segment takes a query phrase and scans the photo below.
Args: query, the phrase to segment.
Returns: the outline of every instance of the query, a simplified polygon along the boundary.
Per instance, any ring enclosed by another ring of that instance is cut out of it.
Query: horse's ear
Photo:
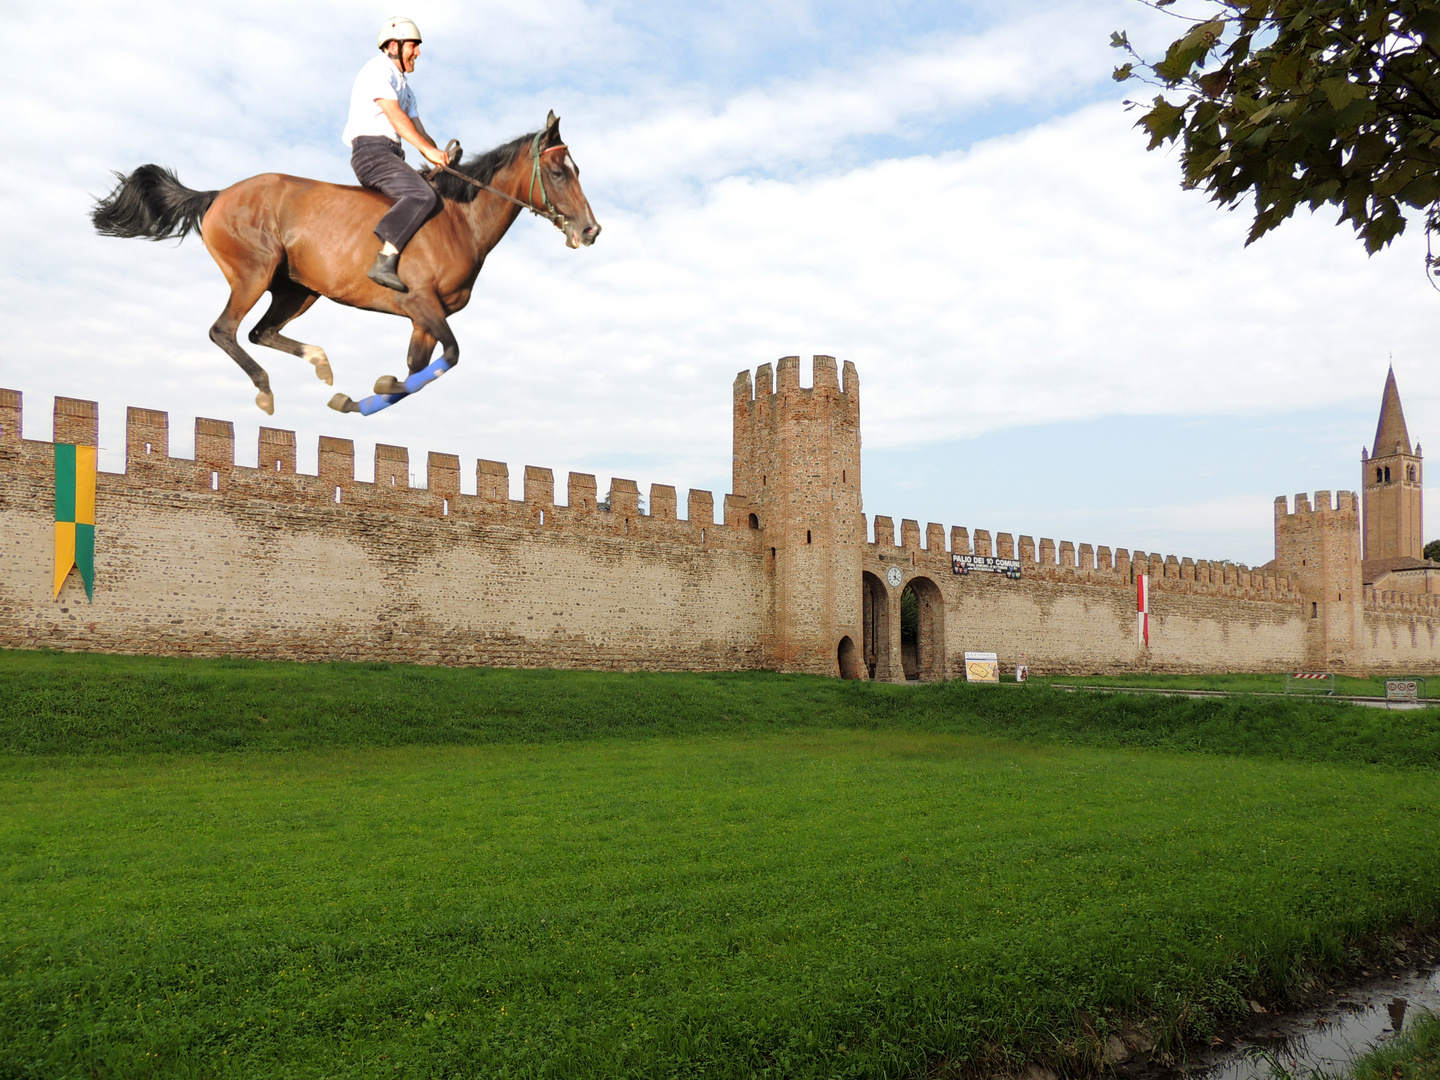
[[[551,142],[559,142],[559,118],[551,109],[547,115],[546,130]]]

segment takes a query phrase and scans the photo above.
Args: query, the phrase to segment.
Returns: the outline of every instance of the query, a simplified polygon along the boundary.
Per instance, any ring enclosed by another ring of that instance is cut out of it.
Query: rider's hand
[[[432,165],[440,166],[449,164],[449,159],[444,151],[432,145],[427,147],[422,148],[421,153]]]

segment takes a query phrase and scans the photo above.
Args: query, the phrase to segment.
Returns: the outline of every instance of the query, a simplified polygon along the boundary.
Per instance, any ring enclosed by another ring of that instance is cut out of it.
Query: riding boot
[[[378,252],[375,261],[368,273],[369,278],[379,284],[402,293],[408,292],[408,288],[397,274],[399,253],[387,255]]]

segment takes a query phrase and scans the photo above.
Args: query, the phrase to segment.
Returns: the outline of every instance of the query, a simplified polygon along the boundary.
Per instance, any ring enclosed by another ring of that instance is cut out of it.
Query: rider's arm
[[[423,157],[432,164],[448,163],[446,155],[438,148],[425,132],[418,119],[413,119],[403,111],[396,99],[377,98],[376,102],[399,136],[416,147]]]

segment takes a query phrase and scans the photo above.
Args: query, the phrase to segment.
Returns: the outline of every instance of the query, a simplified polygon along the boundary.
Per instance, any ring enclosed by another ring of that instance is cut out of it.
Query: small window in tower
[[[810,530],[807,530],[807,544],[812,544],[811,532]]]
[[[1416,480],[1416,467],[1410,464],[1407,468],[1407,480],[1413,482]]]
[[[1311,618],[1318,618],[1318,602],[1312,602],[1312,611]]]
[[[1384,482],[1390,482],[1391,478],[1390,473],[1390,469],[1388,466],[1384,468]]]
[[[1376,472],[1376,483],[1382,482],[1383,478],[1383,472],[1381,468],[1377,467]]]
[[[748,518],[749,528],[753,530],[758,529],[760,526],[757,514],[751,513]]]
[[[767,476],[762,474],[762,486],[766,486],[767,480]]]
[[[846,483],[846,471],[842,469],[842,484]]]

